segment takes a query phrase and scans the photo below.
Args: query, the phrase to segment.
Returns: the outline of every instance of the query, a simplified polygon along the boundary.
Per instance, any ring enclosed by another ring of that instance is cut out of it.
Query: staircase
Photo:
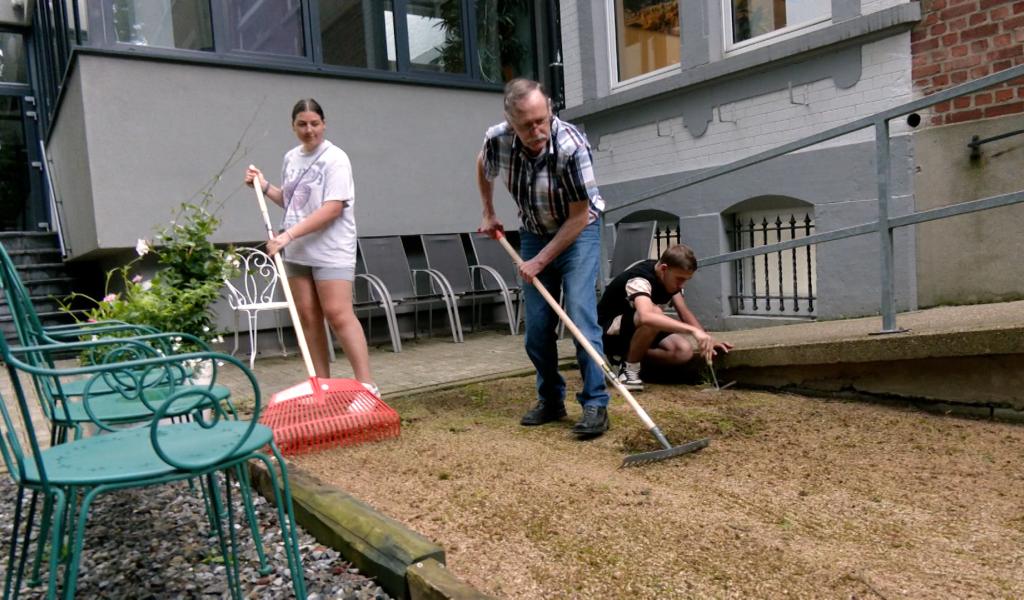
[[[60,311],[56,299],[66,297],[71,291],[72,280],[62,259],[56,234],[51,232],[0,232],[0,242],[12,259],[24,284],[30,295],[36,311],[45,326],[61,323],[66,323],[72,320],[68,314]],[[6,302],[0,305],[0,330],[7,339],[16,338],[16,330]]]

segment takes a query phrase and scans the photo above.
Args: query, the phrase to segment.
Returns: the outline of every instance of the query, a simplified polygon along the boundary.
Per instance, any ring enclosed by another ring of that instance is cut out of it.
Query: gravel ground
[[[226,575],[216,538],[204,535],[208,528],[201,495],[183,483],[114,492],[100,496],[91,509],[76,596],[83,598],[229,598]],[[254,495],[265,549],[273,572],[266,576],[260,575],[253,541],[245,521],[236,485],[232,493],[242,562],[240,570],[244,597],[258,599],[294,598],[275,510],[259,495]],[[300,530],[300,544],[309,600],[384,600],[390,598],[381,588],[341,558],[337,551],[321,545],[308,534]],[[0,564],[0,579],[5,575],[16,489],[8,476],[0,474],[0,538],[3,542],[3,560]],[[45,597],[45,587],[29,588],[23,585],[21,597],[32,599]]]

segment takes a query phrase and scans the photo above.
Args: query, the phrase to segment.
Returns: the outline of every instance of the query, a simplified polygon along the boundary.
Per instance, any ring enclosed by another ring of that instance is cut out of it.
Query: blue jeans
[[[596,284],[599,272],[600,254],[600,222],[595,222],[586,227],[572,244],[541,272],[539,280],[556,300],[564,286],[566,312],[599,355],[603,355],[602,333],[597,320]],[[559,406],[565,402],[565,381],[558,371],[557,342],[558,317],[540,293],[531,285],[525,285],[525,349],[537,372],[537,393],[539,401],[549,406]],[[576,395],[581,405],[607,406],[609,399],[602,369],[577,342],[576,354],[583,380],[583,390]],[[522,258],[526,261],[537,255],[553,236],[540,236],[520,229]]]

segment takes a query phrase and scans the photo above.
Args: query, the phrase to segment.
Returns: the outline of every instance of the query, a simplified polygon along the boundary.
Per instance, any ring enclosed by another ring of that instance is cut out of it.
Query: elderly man
[[[477,179],[484,211],[480,230],[494,237],[504,228],[495,215],[493,203],[493,181],[500,175],[517,205],[522,226],[520,232],[522,262],[519,272],[526,283],[538,280],[554,294],[563,287],[567,313],[597,351],[602,353],[602,335],[597,319],[595,286],[599,273],[600,251],[600,215],[604,206],[593,173],[590,148],[585,136],[576,128],[552,115],[551,102],[538,82],[518,78],[506,84],[504,106],[506,121],[488,129],[477,162]],[[558,317],[534,286],[526,285],[526,351],[537,371],[537,404],[522,417],[521,425],[536,426],[564,418],[566,383],[558,371],[556,340]],[[577,355],[584,387],[576,396],[584,411],[571,432],[585,439],[602,435],[609,427],[607,408],[609,398],[601,369],[577,343]]]

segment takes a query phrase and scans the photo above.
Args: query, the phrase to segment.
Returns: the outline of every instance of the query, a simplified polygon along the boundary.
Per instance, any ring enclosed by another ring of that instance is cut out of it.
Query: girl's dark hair
[[[322,120],[325,120],[325,116],[322,108],[318,102],[311,98],[299,100],[294,106],[292,112],[292,121],[294,121],[298,114],[309,111],[310,112],[314,112],[318,114]]]

